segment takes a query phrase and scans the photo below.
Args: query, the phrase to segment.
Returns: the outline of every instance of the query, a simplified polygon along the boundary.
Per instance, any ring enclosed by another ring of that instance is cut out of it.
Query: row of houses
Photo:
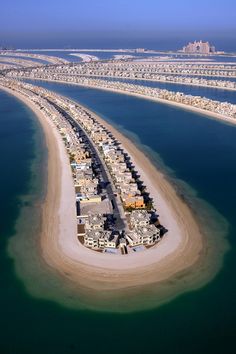
[[[98,213],[94,214],[90,212],[86,215],[78,215],[77,220],[77,234],[79,238],[85,246],[95,250],[117,253],[120,249],[121,253],[126,253],[134,249],[139,246],[151,246],[158,242],[162,236],[157,217],[153,219],[153,214],[148,211],[145,204],[143,196],[138,184],[138,180],[134,172],[134,167],[130,158],[124,151],[119,143],[113,136],[90,112],[60,96],[43,89],[27,84],[18,82],[13,85],[18,89],[38,106],[42,112],[50,118],[60,133],[69,157],[75,186],[75,199],[81,203],[90,200],[100,203],[101,197],[98,191],[99,180],[95,172],[96,157],[92,151],[89,143],[86,134],[91,138],[107,168],[114,183],[116,189],[122,201],[127,221],[127,226],[125,230],[117,230],[114,226],[108,223],[109,215]],[[81,125],[82,129],[76,129],[69,119],[66,119],[66,113]],[[132,197],[134,201],[132,205],[129,201]]]
[[[106,230],[106,218],[101,214],[95,215],[79,216],[77,225],[78,227],[78,236],[83,237],[83,241],[85,246],[93,249],[102,250],[109,248],[117,249],[118,248],[122,249],[128,246],[130,248],[143,245],[146,246],[151,246],[161,240],[161,231],[155,224],[151,222],[150,214],[145,210],[134,210],[128,214],[129,222],[129,231],[120,233],[116,231]]]
[[[120,195],[123,205],[125,209],[136,209],[145,208],[145,204],[144,199],[138,187],[136,179],[134,177],[132,170],[133,167],[123,150],[114,140],[111,144],[110,142],[106,141],[101,144],[101,149],[103,153],[105,161],[109,169],[115,185],[117,190]]]
[[[112,179],[126,211],[126,217],[128,221],[128,229],[121,232],[107,227],[107,216],[100,214],[95,215],[91,214],[78,216],[78,236],[83,240],[84,246],[93,249],[102,251],[113,250],[113,254],[117,249],[126,250],[131,250],[138,246],[151,246],[161,240],[161,229],[152,222],[151,217],[151,213],[147,210],[142,193],[138,186],[137,179],[134,174],[134,167],[130,158],[108,129],[94,117],[91,113],[76,105],[66,102],[72,116],[84,129],[97,147],[108,169]],[[89,167],[84,163],[84,169]]]
[[[53,81],[62,81],[86,86],[112,90],[117,90],[129,93],[143,95],[148,97],[171,102],[184,104],[188,106],[200,109],[204,111],[218,114],[230,119],[236,119],[236,105],[228,102],[221,102],[204,97],[189,95],[180,92],[176,92],[163,89],[117,81],[113,81],[86,76],[74,75],[70,75],[66,72],[62,74],[56,70],[50,71],[48,72],[46,68],[38,68],[36,69],[30,69],[19,71],[12,71],[8,73],[9,77],[22,78],[41,79]],[[212,86],[220,88],[224,88],[235,89],[235,83],[231,81],[213,80],[208,80],[204,83],[202,78],[200,78],[199,82],[195,81],[191,84],[203,86]],[[176,82],[180,82],[180,78],[178,75]],[[185,77],[183,83],[190,84],[190,82],[185,82]]]
[[[120,196],[125,209],[136,209],[145,208],[145,203],[133,174],[132,170],[134,167],[131,163],[128,156],[121,147],[119,143],[107,129],[90,114],[83,111],[79,112],[74,110],[73,114],[88,133],[94,143],[98,148],[113,180],[115,186],[117,191]]]

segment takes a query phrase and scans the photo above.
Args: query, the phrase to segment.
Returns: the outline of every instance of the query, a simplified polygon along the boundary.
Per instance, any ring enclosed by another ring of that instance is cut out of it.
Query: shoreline
[[[215,86],[200,84],[191,83],[183,82],[177,82],[165,80],[159,80],[144,78],[136,78],[122,77],[116,76],[96,75],[89,75],[85,74],[87,75],[81,75],[81,77],[85,76],[91,78],[104,78],[109,80],[116,79],[128,80],[137,81],[147,81],[156,83],[161,82],[159,83],[181,85],[190,86],[201,87],[213,89],[222,90],[232,91],[236,91],[236,88],[232,88],[226,87]],[[232,79],[236,80],[236,76]],[[164,73],[162,74],[162,73],[160,74],[165,75]],[[204,76],[208,77],[207,75]],[[214,80],[214,76],[213,79],[211,80]],[[203,76],[205,75],[200,75]]]
[[[158,102],[166,105],[170,105],[176,107],[181,108],[185,110],[194,112],[198,113],[202,116],[209,118],[212,118],[216,120],[226,122],[230,124],[235,125],[236,123],[236,119],[230,118],[226,116],[199,108],[191,106],[176,102],[174,102],[158,98],[150,97],[149,96],[131,92],[125,91],[119,89],[115,89],[105,88],[93,85],[74,83],[61,80],[38,79],[24,78],[22,78],[22,82],[24,79],[32,81],[42,81],[63,84],[79,86],[84,87],[101,90],[117,93],[140,98],[155,102]]]
[[[199,232],[199,227],[190,209],[184,201],[180,199],[175,190],[168,182],[163,174],[157,171],[150,161],[131,141],[105,121],[96,115],[99,120],[110,129],[131,156],[142,177],[159,208],[160,221],[170,230],[160,243],[146,251],[126,256],[112,255],[96,253],[80,244],[76,236],[76,225],[74,189],[69,162],[62,140],[53,123],[45,119],[42,114],[30,101],[13,91],[3,88],[7,92],[14,95],[33,110],[42,125],[46,139],[48,150],[48,185],[46,199],[43,204],[42,209],[41,254],[46,263],[53,270],[60,274],[72,289],[80,294],[84,293],[87,298],[93,297],[93,304],[101,296],[106,299],[108,295],[103,293],[107,290],[112,300],[118,291],[137,290],[138,286],[151,286],[155,283],[166,285],[174,279],[180,277],[182,272],[186,273],[196,265],[202,256],[205,257],[207,252],[204,248],[203,235]],[[172,290],[172,298],[177,296],[178,292]]]

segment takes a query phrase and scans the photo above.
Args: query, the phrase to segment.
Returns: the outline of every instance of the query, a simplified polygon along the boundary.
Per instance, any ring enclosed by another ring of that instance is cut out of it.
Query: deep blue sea
[[[160,354],[218,354],[223,353],[232,354],[236,352],[235,335],[236,311],[236,280],[235,276],[236,262],[236,210],[235,206],[236,194],[236,127],[178,108],[138,98],[103,91],[53,83],[37,82],[42,86],[65,95],[83,104],[117,126],[122,131],[159,158],[173,182],[186,184],[197,197],[207,202],[219,217],[225,220],[229,227],[226,236],[231,248],[225,255],[223,265],[215,278],[201,289],[184,294],[167,304],[147,311],[125,314],[106,313],[87,310],[70,310],[53,302],[31,296],[27,291],[23,280],[18,275],[19,259],[24,253],[11,252],[11,247],[18,236],[16,232],[16,222],[23,208],[37,211],[36,197],[44,192],[43,180],[46,153],[41,129],[33,113],[13,97],[0,91],[0,138],[1,158],[0,191],[1,198],[0,253],[1,285],[0,352],[4,354],[48,354],[87,353],[108,354],[112,353],[147,354],[151,353]],[[215,98],[220,90],[189,88],[201,92]],[[26,241],[25,246],[30,245],[34,235],[26,231],[24,237]],[[235,93],[224,91],[224,99],[233,101]],[[210,220],[205,219],[201,227],[207,227]],[[32,281],[37,284],[37,280],[32,274]],[[34,223],[35,213],[30,223]]]

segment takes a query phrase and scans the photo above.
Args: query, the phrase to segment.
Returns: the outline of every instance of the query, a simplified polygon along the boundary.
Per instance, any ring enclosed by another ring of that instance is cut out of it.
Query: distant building
[[[188,43],[188,45],[183,47],[183,51],[184,53],[188,53],[195,54],[193,53],[206,54],[210,54],[215,53],[215,47],[209,44],[209,42],[203,42],[201,39],[200,41],[196,41]]]

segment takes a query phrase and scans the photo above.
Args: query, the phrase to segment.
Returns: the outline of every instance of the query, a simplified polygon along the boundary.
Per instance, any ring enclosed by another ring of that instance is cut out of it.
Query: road
[[[86,131],[65,109],[54,102],[47,98],[50,104],[51,104],[75,127],[79,130],[82,131],[90,147],[92,154],[96,155],[97,160],[100,165],[101,172],[104,182],[107,182],[106,185],[107,196],[109,199],[113,207],[113,213],[115,220],[115,229],[118,231],[128,231],[128,226],[127,221],[122,203],[119,195],[117,194],[115,185],[108,169],[103,158],[102,157],[100,152]]]

